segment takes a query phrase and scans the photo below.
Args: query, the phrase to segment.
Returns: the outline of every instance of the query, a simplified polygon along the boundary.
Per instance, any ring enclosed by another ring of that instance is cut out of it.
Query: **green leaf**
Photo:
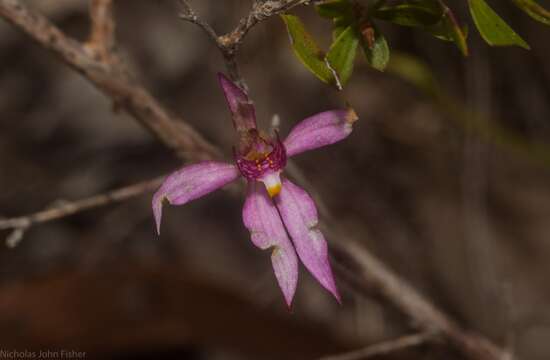
[[[442,25],[443,24],[437,24],[437,25],[428,29],[429,32],[435,37],[441,40],[450,42],[454,42],[455,40],[453,36],[453,31],[447,27]],[[465,39],[467,39],[469,32],[468,26],[464,25],[461,30],[462,33]]]
[[[454,42],[463,55],[464,56],[468,56],[468,47],[467,43],[468,29],[467,24],[460,28],[454,25],[449,26],[446,20],[442,20],[442,22],[433,27],[427,30],[435,37],[441,40],[445,41]]]
[[[487,118],[480,114],[468,109],[467,105],[457,100],[440,87],[434,75],[426,64],[414,56],[397,52],[394,52],[388,68],[388,73],[394,74],[424,91],[433,98],[435,105],[451,120],[462,129],[469,133],[473,133],[488,142],[496,145],[513,153],[520,154],[540,161],[550,167],[550,148],[546,143],[536,142],[501,125],[493,119]]]
[[[512,0],[516,6],[517,6],[534,19],[546,25],[550,25],[550,11],[544,8],[533,0]]]
[[[391,60],[388,65],[387,69],[389,73],[394,74],[431,95],[438,95],[439,91],[439,85],[429,66],[418,58],[404,53],[394,52]]]
[[[332,35],[333,41],[334,41],[350,26],[348,25],[334,25]]]
[[[390,50],[387,42],[385,38],[374,25],[368,25],[361,30],[362,35],[363,35],[361,43],[368,63],[374,68],[380,71],[384,71],[390,59]]]
[[[494,12],[484,0],[468,0],[471,15],[480,34],[487,43],[492,46],[510,46],[515,45],[526,49],[530,49],[529,45],[516,33],[511,29],[507,23]]]
[[[354,62],[356,55],[358,44],[360,40],[357,33],[352,26],[348,26],[338,37],[331,46],[327,55],[327,60],[329,63],[331,68],[336,72],[340,87],[346,84],[353,71]]]
[[[451,10],[442,2],[434,0],[414,0],[407,3],[391,6],[383,6],[374,11],[374,16],[379,19],[391,22],[403,26],[418,27],[440,39],[448,41],[453,41],[457,46],[464,56],[467,56],[468,50],[465,33],[456,20]]]
[[[291,15],[281,15],[282,18],[286,25],[290,38],[291,45],[295,54],[305,67],[309,70],[323,82],[333,84],[335,81],[333,74],[325,62],[325,53],[321,50],[312,37],[306,30],[302,22],[297,16]]]
[[[333,19],[333,41],[337,39],[343,31],[344,31],[350,26],[354,24],[354,20],[353,18],[343,17],[338,17]]]
[[[353,8],[351,3],[347,0],[329,0],[315,6],[318,14],[322,17],[332,19],[339,17],[353,17]]]
[[[468,31],[467,27],[461,28],[454,15],[450,9],[445,5],[444,16],[441,21],[439,26],[442,31],[439,35],[441,39],[447,37],[452,40],[464,56],[468,56],[467,35]],[[433,32],[434,36],[438,37],[437,31]]]
[[[333,41],[335,41],[344,30],[355,22],[355,17],[353,7],[351,3],[347,0],[330,0],[320,4],[315,7],[319,15],[326,18],[332,19],[333,23]]]
[[[374,11],[373,16],[379,19],[391,22],[398,25],[416,27],[423,27],[436,24],[441,19],[441,11],[438,11],[430,6],[425,6],[419,3],[407,3],[393,6],[384,6],[379,8]]]

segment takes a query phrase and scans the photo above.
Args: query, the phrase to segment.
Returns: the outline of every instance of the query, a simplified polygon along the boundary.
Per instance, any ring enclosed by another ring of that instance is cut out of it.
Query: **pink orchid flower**
[[[245,92],[220,73],[219,80],[231,112],[234,126],[238,134],[239,142],[234,152],[235,164],[207,161],[184,167],[170,175],[153,196],[152,205],[158,233],[160,229],[163,199],[174,205],[182,205],[218,189],[242,176],[246,179],[248,186],[243,212],[243,220],[251,235],[252,243],[262,249],[272,249],[271,259],[274,272],[289,308],[296,289],[298,277],[298,257],[315,279],[340,302],[340,298],[329,262],[327,244],[323,235],[318,228],[318,216],[314,202],[307,192],[280,175],[286,165],[287,157],[337,142],[347,137],[352,132],[352,123],[358,119],[352,110],[336,110],[323,112],[305,119],[296,125],[284,141],[280,141],[278,135],[272,137],[257,129],[254,107]]]

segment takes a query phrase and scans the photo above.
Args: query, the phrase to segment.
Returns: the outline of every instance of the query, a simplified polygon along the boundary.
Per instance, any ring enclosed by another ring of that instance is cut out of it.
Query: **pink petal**
[[[318,219],[316,207],[310,196],[302,189],[292,183],[284,178],[281,193],[274,199],[279,210],[285,225],[291,237],[299,257],[302,262],[305,266],[318,281],[324,287],[340,302],[340,297],[336,287],[330,264],[328,258],[328,253],[327,244],[323,235],[317,227],[318,223]]]
[[[303,120],[294,127],[284,141],[287,153],[289,157],[306,151],[335,143],[344,139],[352,132],[352,125],[358,118],[353,110],[350,109],[346,110],[336,110],[323,112],[312,116]]]
[[[251,240],[258,247],[262,249],[274,248],[271,256],[274,272],[287,304],[290,308],[296,288],[298,277],[298,260],[294,249],[284,227],[276,207],[268,196],[264,186],[256,181],[250,181],[247,196],[243,210],[243,220],[245,225],[251,233]]]
[[[173,173],[167,177],[157,192],[153,195],[152,205],[158,233],[160,233],[160,225],[161,221],[163,200],[167,199],[170,204],[175,205],[182,205],[190,201],[205,195],[223,186],[239,177],[239,171],[234,165],[210,161],[207,161],[185,167]]]
[[[256,127],[255,109],[253,104],[249,99],[246,93],[224,75],[222,73],[218,73],[218,78],[231,112],[234,125],[237,131],[245,131],[251,129],[255,129]]]

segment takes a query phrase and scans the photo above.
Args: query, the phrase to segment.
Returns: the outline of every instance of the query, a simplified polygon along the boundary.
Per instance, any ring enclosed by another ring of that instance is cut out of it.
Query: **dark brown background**
[[[295,160],[336,217],[336,224],[324,224],[361,237],[365,245],[465,327],[479,331],[524,359],[548,359],[550,355],[550,264],[550,175],[548,167],[530,155],[513,153],[506,144],[496,146],[456,122],[418,90],[394,76],[373,71],[360,58],[350,84],[340,95],[316,80],[291,53],[283,23],[274,17],[253,29],[238,57],[262,126],[268,127],[274,113],[282,117],[281,134],[305,116],[351,102],[361,118],[351,137],[341,144],[302,155]],[[221,190],[186,206],[166,208],[160,240],[155,235],[149,195],[33,228],[16,249],[0,248],[0,348],[21,350],[70,349],[86,351],[88,358],[266,359],[308,359],[388,339],[411,331],[411,323],[376,299],[361,297],[342,285],[343,305],[338,306],[303,269],[292,314],[287,312],[270,267],[269,255],[254,248],[240,218],[243,200]],[[0,21],[0,215],[8,217],[36,211],[61,200],[77,199],[172,171],[181,163],[128,116],[113,112],[112,104],[86,81],[5,23]],[[446,91],[458,101],[529,139],[550,145],[550,47],[548,27],[536,23],[507,3],[492,2],[497,10],[532,45],[532,50],[487,47],[470,25],[471,56],[464,60],[453,46],[407,28],[384,27],[392,48],[412,53],[428,63]],[[116,0],[118,48],[143,83],[169,108],[180,115],[230,155],[233,138],[231,121],[214,74],[225,69],[217,49],[196,26],[178,21],[175,1]],[[82,0],[28,0],[72,36],[84,40],[88,30],[87,3]],[[229,31],[248,10],[248,1],[194,1],[195,8],[220,32]],[[443,345],[427,345],[392,355],[397,359],[449,359],[453,354]],[[326,48],[330,32],[329,23],[315,16],[311,8],[298,10],[308,26]],[[456,3],[461,20],[469,19],[462,4]]]

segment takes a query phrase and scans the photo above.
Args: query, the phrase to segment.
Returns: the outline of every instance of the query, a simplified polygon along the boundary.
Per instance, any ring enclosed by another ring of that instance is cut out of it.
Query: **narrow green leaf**
[[[466,41],[466,35],[458,23],[452,11],[442,2],[434,0],[413,0],[407,3],[391,6],[384,6],[377,9],[373,13],[376,18],[394,23],[403,26],[418,27],[440,39],[454,42],[465,57],[468,53],[468,49]]]
[[[421,4],[409,3],[392,6],[384,6],[379,8],[374,11],[373,16],[379,19],[403,26],[420,27],[430,26],[435,24],[441,19],[441,11],[437,11],[432,8]]]
[[[521,9],[531,17],[536,20],[547,25],[550,25],[550,11],[546,9],[533,0],[512,0],[516,6],[517,6]]]
[[[446,92],[443,88],[439,86],[437,80],[428,65],[412,55],[394,52],[387,71],[418,87],[432,97],[436,106],[444,113],[448,115],[448,118],[465,131],[472,132],[484,140],[516,154],[520,154],[530,159],[540,161],[547,166],[550,166],[550,146],[542,142],[536,142],[512,130],[501,125],[494,119],[490,119],[468,108],[466,104],[462,103]]]
[[[483,0],[468,0],[471,15],[480,34],[487,43],[492,46],[510,46],[515,45],[526,49],[530,49],[529,45],[516,33],[510,27],[503,19],[499,17],[489,5]]]
[[[441,21],[442,27],[447,34],[447,35],[455,44],[464,56],[468,56],[467,33],[467,27],[461,28],[452,11],[444,4],[444,16]]]
[[[388,72],[396,75],[431,95],[438,95],[439,91],[439,85],[429,66],[418,58],[404,53],[394,52],[387,68]]]
[[[343,17],[338,17],[333,19],[333,41],[337,39],[343,31],[344,31],[350,26],[354,24],[354,20],[353,18]]]
[[[439,24],[434,27],[428,29],[429,32],[435,37],[439,39],[444,41],[455,42],[455,38],[453,36],[453,31],[447,27],[445,26],[441,26],[441,24]],[[462,33],[465,40],[467,39],[469,32],[468,26],[464,25],[461,30],[461,34]]]
[[[306,30],[302,22],[297,16],[291,15],[281,15],[282,18],[286,25],[290,38],[290,42],[295,54],[305,67],[309,70],[322,81],[326,83],[334,83],[334,75],[325,62],[325,53],[321,50],[312,37]]]
[[[333,41],[334,41],[347,29],[349,25],[334,25],[332,35]]]
[[[327,60],[329,63],[331,68],[336,72],[340,85],[344,87],[352,73],[358,45],[360,39],[357,33],[352,26],[348,26],[338,37],[331,46],[327,55]]]
[[[353,8],[351,3],[347,0],[329,0],[315,6],[317,13],[322,17],[331,19],[344,16],[345,17],[351,17],[353,14]]]
[[[349,27],[345,26],[338,26],[334,25],[334,27],[332,30],[332,41],[336,41],[341,34]]]
[[[380,71],[384,71],[390,59],[390,50],[387,42],[385,38],[374,25],[369,25],[361,28],[362,38],[361,44],[362,46],[368,63],[374,68]]]

